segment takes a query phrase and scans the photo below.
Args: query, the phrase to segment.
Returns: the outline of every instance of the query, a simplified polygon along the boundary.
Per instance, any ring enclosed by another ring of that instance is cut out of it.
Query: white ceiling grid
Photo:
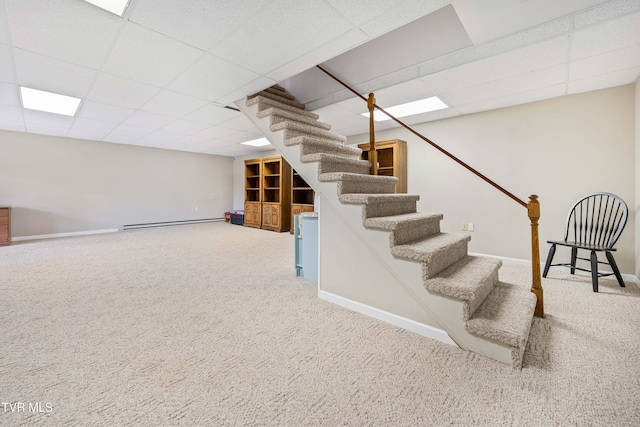
[[[314,67],[319,62],[332,67],[362,93],[374,91],[380,105],[389,106],[434,95],[440,96],[451,108],[406,118],[410,124],[635,82],[640,72],[640,0],[540,0],[534,1],[510,0],[345,0],[133,0],[122,18],[79,0],[0,0],[0,129],[231,156],[272,149],[239,144],[261,136],[252,123],[238,112],[223,107],[276,83],[282,83],[341,134],[350,135],[367,132],[368,120],[359,115],[367,106]],[[84,99],[75,118],[22,109],[18,89],[19,84]],[[391,122],[381,122],[378,130],[396,126]]]

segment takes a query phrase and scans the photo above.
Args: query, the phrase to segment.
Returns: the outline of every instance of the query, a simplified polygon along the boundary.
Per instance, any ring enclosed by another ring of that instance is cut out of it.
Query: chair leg
[[[577,258],[577,249],[576,247],[572,247],[571,252],[571,268],[570,272],[572,275],[575,274],[575,270]]]
[[[550,248],[542,276],[546,278],[552,262],[556,249],[556,245],[552,244]]]
[[[606,256],[613,271],[621,287],[625,287],[625,285],[613,256],[613,254],[608,251],[605,251]]]
[[[593,288],[593,292],[598,292],[598,263],[596,251],[591,251],[591,258],[590,256],[591,264],[592,282]]]

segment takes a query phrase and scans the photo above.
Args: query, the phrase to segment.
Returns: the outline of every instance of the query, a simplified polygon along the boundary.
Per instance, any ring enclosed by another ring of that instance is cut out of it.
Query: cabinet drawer
[[[8,237],[8,225],[0,225],[0,239],[6,238],[7,235]]]
[[[0,218],[4,217],[8,217],[9,211],[9,209],[0,209]]]

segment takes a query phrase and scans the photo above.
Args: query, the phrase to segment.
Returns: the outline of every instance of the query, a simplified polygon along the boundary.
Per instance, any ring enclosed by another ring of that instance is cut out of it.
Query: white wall
[[[545,241],[562,238],[567,213],[573,203],[584,194],[596,191],[609,191],[619,195],[629,204],[631,217],[617,247],[616,259],[622,272],[634,275],[636,271],[636,216],[635,211],[637,190],[634,181],[636,177],[634,114],[634,86],[626,86],[569,96],[508,108],[415,125],[415,129],[480,171],[526,202],[531,194],[539,195],[541,206],[540,233],[541,259],[545,261],[549,245]],[[408,142],[408,192],[420,195],[419,210],[443,212],[442,231],[461,232],[462,222],[473,222],[475,226],[469,251],[520,259],[530,259],[530,228],[526,209],[499,192],[404,129],[393,129],[377,132],[377,140],[399,138]],[[349,145],[368,141],[368,134],[348,138]],[[568,256],[559,249],[555,257]]]
[[[232,158],[201,154],[14,132],[0,131],[0,204],[12,205],[12,236],[16,237],[110,229],[132,224],[214,218],[222,218],[232,205]]]
[[[234,158],[233,163],[233,211],[244,210],[244,161],[249,159],[260,158],[270,156],[281,155],[277,150],[268,150]]]

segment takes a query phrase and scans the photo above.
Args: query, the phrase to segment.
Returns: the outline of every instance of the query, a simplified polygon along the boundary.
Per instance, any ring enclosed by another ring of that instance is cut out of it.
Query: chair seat
[[[571,247],[575,247],[580,249],[584,249],[592,251],[616,251],[616,249],[608,246],[602,245],[595,245],[569,241],[565,242],[566,241],[547,241],[548,244],[554,244]]]

